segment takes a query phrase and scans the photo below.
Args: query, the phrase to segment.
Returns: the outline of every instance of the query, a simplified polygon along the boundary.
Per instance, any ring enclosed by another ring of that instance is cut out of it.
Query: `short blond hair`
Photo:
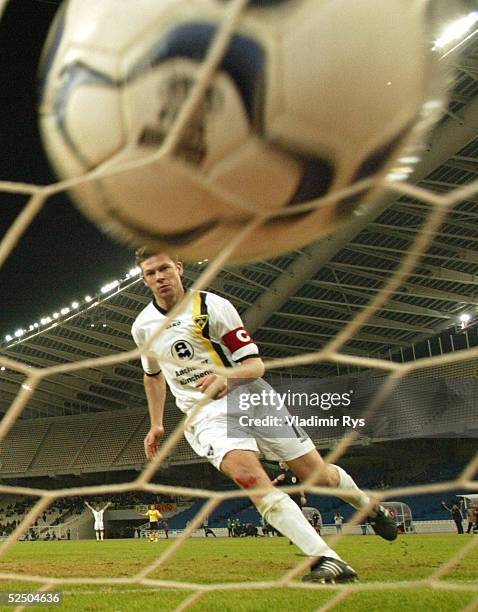
[[[145,246],[138,248],[135,252],[135,265],[140,266],[142,262],[151,257],[157,254],[156,251],[146,246]]]
[[[169,256],[174,263],[178,263],[180,261],[177,255],[172,255],[161,250],[157,249],[148,246],[144,246],[139,248],[135,251],[135,265],[140,267],[143,262],[148,259],[163,252]]]

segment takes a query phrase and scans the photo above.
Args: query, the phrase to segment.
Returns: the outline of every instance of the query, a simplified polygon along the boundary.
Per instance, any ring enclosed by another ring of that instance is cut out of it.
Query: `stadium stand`
[[[112,469],[133,469],[144,464],[143,438],[148,428],[148,417],[144,410],[134,409],[77,416],[31,419],[16,424],[0,447],[1,476],[47,476],[51,474],[64,474]],[[459,409],[461,416],[460,428],[467,421],[465,415],[469,413],[469,419],[474,418],[473,413],[477,409],[465,404],[452,414],[439,413],[433,405],[427,418],[433,419],[443,437],[447,437],[450,429],[456,430],[458,424],[452,417]],[[169,465],[198,463],[198,459],[183,438],[169,459]],[[402,416],[401,421],[391,408],[383,410],[386,417],[402,431],[402,437],[415,437],[415,429],[411,429]],[[415,408],[409,408],[423,433],[426,423],[424,414]],[[413,481],[415,466],[404,468],[404,478],[409,483]],[[173,413],[166,423],[167,430],[172,431],[179,416]],[[316,440],[321,448],[326,448],[334,442],[335,437]],[[391,439],[384,435],[376,438]],[[395,477],[395,485],[399,482]]]
[[[149,417],[146,411],[141,411],[139,420],[136,424],[131,422],[130,426],[129,435],[125,432],[127,437],[123,444],[122,450],[119,452],[115,462],[117,466],[142,465],[145,460],[143,444],[143,440],[149,428]]]
[[[40,476],[54,474],[64,474],[112,468],[119,469],[141,466],[145,462],[143,446],[143,440],[149,426],[148,414],[144,409],[136,409],[101,413],[39,419],[30,419],[16,424],[0,447],[1,475]],[[171,458],[172,463],[192,462],[196,457],[184,439],[178,446]],[[166,421],[170,431],[174,426],[174,414]]]
[[[50,421],[45,421],[41,422],[28,420],[28,422],[20,422],[16,424],[6,439],[1,442],[0,447],[1,474],[16,473],[23,473],[27,472],[43,441],[46,433],[50,426]]]
[[[64,421],[56,422],[52,423],[45,434],[44,439],[37,452],[36,456],[33,460],[30,469],[35,472],[46,470],[56,471],[56,470],[71,466],[73,459],[78,453],[91,431],[91,424],[84,418],[72,417],[66,428]]]
[[[129,411],[125,414],[119,411],[112,414],[102,415],[102,418],[95,419],[94,428],[90,424],[89,436],[71,466],[81,468],[88,466],[120,465],[120,457],[128,462],[142,463],[142,458],[138,459],[132,456],[125,455],[125,450],[130,447],[131,440],[138,430],[143,436],[143,431],[141,427],[145,420],[145,416],[143,411],[137,413]]]

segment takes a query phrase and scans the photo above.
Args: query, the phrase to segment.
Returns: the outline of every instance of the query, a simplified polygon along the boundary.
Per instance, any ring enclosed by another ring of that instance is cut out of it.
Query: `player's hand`
[[[306,497],[304,496],[302,496],[300,500],[301,501],[301,505],[304,506],[305,506],[305,505],[307,501]]]
[[[147,459],[150,460],[157,454],[159,442],[161,438],[164,434],[164,427],[160,426],[155,426],[150,429],[144,440],[144,448]]]
[[[202,393],[206,393],[207,389],[214,384],[217,389],[210,397],[215,400],[219,399],[223,397],[227,394],[228,390],[227,379],[212,373],[206,376],[199,381],[196,386]]]
[[[279,474],[276,478],[275,480],[279,482],[280,482],[284,480],[285,480],[285,474]]]

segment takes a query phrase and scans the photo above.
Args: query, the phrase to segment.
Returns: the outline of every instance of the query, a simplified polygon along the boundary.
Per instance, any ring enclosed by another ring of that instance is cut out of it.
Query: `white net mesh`
[[[300,582],[296,580],[308,566],[308,560],[303,561],[276,580],[204,584],[156,579],[149,577],[159,568],[167,564],[193,533],[222,501],[233,498],[245,498],[247,494],[239,491],[225,492],[152,484],[152,477],[181,440],[185,425],[184,419],[162,444],[159,453],[134,481],[120,484],[68,488],[54,491],[24,487],[0,486],[0,493],[40,498],[0,547],[0,557],[4,556],[18,540],[56,499],[92,495],[103,495],[132,491],[143,491],[155,494],[185,495],[203,499],[207,502],[184,531],[156,560],[133,575],[121,578],[55,578],[17,573],[0,572],[0,579],[18,582],[38,583],[40,592],[66,585],[137,585],[193,591],[176,609],[181,610],[191,608],[205,595],[214,591],[268,589],[274,587],[291,587],[297,589],[335,589],[339,592],[320,609],[329,610],[338,607],[353,593],[386,589],[413,589],[419,587],[476,593],[476,598],[466,609],[476,609],[478,602],[478,585],[445,579],[458,564],[478,547],[478,537],[466,542],[459,551],[440,566],[432,569],[426,578],[397,583],[374,582],[327,586]],[[385,373],[379,392],[367,409],[366,417],[372,415],[400,380],[414,372],[456,362],[463,362],[478,357],[478,348],[402,363],[347,354],[343,349],[348,340],[358,333],[406,280],[417,264],[452,207],[478,193],[478,180],[443,196],[408,184],[392,182],[382,178],[382,187],[391,194],[406,195],[430,205],[428,218],[398,268],[393,272],[373,299],[320,351],[267,362],[265,367],[269,370],[322,362],[351,365]],[[42,368],[36,368],[4,356],[0,356],[0,364],[25,376],[25,380],[0,425],[0,441],[5,439],[42,382],[60,373],[70,373],[93,367],[98,368],[139,358],[139,349],[96,359],[89,359]],[[147,164],[173,151],[190,119],[222,55],[247,0],[237,0],[231,3],[228,15],[199,72],[197,81],[164,145],[148,160],[134,163]],[[4,263],[49,197],[82,182],[95,180],[106,172],[99,170],[82,177],[45,186],[0,181],[0,191],[30,196],[28,202],[0,243],[0,267]],[[478,491],[478,484],[474,477],[478,468],[478,452],[455,480],[431,484],[369,491],[374,502],[406,495],[449,491],[458,487],[470,491]],[[206,289],[234,252],[265,217],[255,219],[203,273],[194,285],[195,289]],[[334,464],[346,453],[356,436],[351,434],[344,437],[325,459]],[[322,495],[335,495],[337,490],[314,486],[313,475],[302,485],[308,491]],[[335,195],[337,199],[368,188],[373,181],[368,180]],[[367,507],[354,515],[350,524],[360,524],[368,512]],[[168,316],[173,319],[186,305],[183,300]],[[134,164],[108,171],[113,174],[130,170]],[[246,202],[234,201],[235,205],[251,210]],[[216,368],[217,373],[228,375],[227,370]],[[332,546],[342,536],[336,536],[329,542]],[[195,414],[206,403],[207,399],[195,408]],[[168,320],[155,334],[160,336]],[[283,490],[290,492],[298,490],[298,486]],[[315,206],[324,205],[325,198]]]

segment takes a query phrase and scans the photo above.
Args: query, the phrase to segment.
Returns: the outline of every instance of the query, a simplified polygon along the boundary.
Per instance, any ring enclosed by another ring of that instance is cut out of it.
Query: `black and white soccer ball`
[[[41,67],[40,125],[45,147],[58,176],[63,179],[80,176],[98,168],[112,170],[132,162],[130,169],[78,184],[70,190],[80,209],[99,226],[136,245],[146,244],[194,260],[216,256],[254,215],[287,209],[291,215],[267,219],[235,254],[234,261],[266,259],[300,247],[336,230],[351,217],[370,192],[333,201],[308,212],[297,208],[302,203],[312,202],[370,176],[383,176],[395,164],[427,108],[437,63],[430,46],[428,3],[421,0],[249,0],[219,68],[173,154],[161,155],[161,148],[194,84],[201,64],[231,5],[227,0],[68,0],[60,10],[47,40]]]

